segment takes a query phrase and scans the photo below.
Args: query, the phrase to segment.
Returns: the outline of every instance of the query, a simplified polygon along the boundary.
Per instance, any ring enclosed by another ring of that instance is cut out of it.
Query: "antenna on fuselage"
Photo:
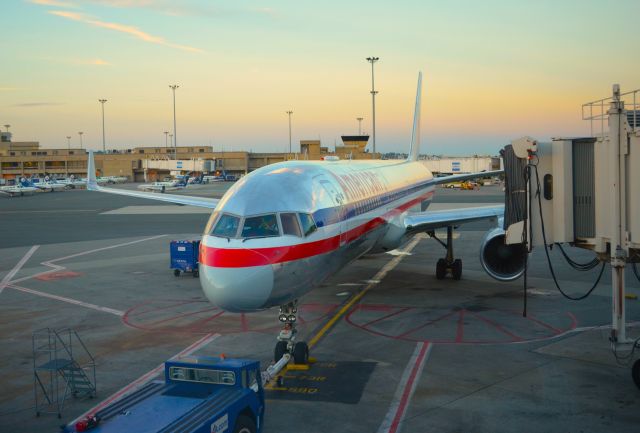
[[[420,148],[420,120],[421,102],[422,72],[420,71],[418,75],[418,79],[416,99],[414,113],[414,118],[410,148],[408,160],[417,162]]]

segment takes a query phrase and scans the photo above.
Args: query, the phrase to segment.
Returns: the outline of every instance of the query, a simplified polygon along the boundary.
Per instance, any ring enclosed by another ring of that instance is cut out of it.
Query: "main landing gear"
[[[306,342],[295,342],[297,331],[296,327],[297,315],[297,301],[294,301],[280,307],[278,319],[284,325],[278,336],[278,340],[274,350],[274,361],[277,362],[287,353],[291,355],[295,364],[307,364],[309,359],[309,350]]]
[[[440,243],[447,250],[446,257],[438,260],[436,266],[436,278],[440,280],[445,278],[446,274],[450,272],[454,280],[460,280],[462,275],[462,263],[461,259],[454,259],[453,254],[453,226],[447,226],[447,237],[446,244],[436,237],[434,230],[428,233],[431,237]]]

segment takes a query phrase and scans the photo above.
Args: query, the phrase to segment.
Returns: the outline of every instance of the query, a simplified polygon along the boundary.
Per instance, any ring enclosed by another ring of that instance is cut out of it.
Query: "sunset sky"
[[[72,136],[72,146],[78,146],[78,131],[84,131],[84,144],[93,149],[103,147],[99,98],[105,98],[107,147],[164,146],[164,131],[173,131],[171,85],[176,83],[178,145],[212,145],[218,150],[284,151],[288,146],[287,110],[293,110],[293,141],[319,138],[331,148],[340,135],[358,133],[357,117],[364,117],[363,130],[371,131],[371,68],[365,57],[380,56],[375,66],[377,94],[377,150],[407,152],[418,71],[424,72],[422,153],[458,155],[477,153],[494,154],[511,139],[526,134],[543,140],[553,136],[589,134],[589,124],[581,119],[581,103],[610,96],[612,83],[619,83],[625,92],[640,87],[640,58],[637,54],[639,0],[609,2],[585,0],[523,1],[349,1],[345,0],[297,1],[44,0],[2,1],[2,23],[0,81],[0,125],[10,124],[15,141],[39,141],[43,147],[67,147],[66,135]]]

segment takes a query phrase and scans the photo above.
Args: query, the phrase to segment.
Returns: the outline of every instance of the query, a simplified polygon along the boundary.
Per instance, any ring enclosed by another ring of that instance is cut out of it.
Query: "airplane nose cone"
[[[213,267],[200,264],[199,269],[201,285],[205,295],[211,303],[227,311],[236,312],[252,311],[263,309],[272,292],[274,277],[273,268],[269,265],[239,268],[233,268]]]

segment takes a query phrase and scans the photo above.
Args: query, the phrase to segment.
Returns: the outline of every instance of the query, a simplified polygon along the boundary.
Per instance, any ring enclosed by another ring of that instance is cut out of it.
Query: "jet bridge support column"
[[[627,132],[624,126],[624,103],[620,99],[620,92],[619,85],[615,84],[613,88],[613,98],[608,112],[609,130],[609,170],[610,176],[609,180],[612,197],[612,212],[610,248],[610,261],[612,269],[612,312],[613,316],[611,336],[612,343],[629,343],[626,337],[625,318],[625,270],[627,253],[623,247],[626,243],[626,202],[625,181],[626,177],[625,172],[626,166]]]

